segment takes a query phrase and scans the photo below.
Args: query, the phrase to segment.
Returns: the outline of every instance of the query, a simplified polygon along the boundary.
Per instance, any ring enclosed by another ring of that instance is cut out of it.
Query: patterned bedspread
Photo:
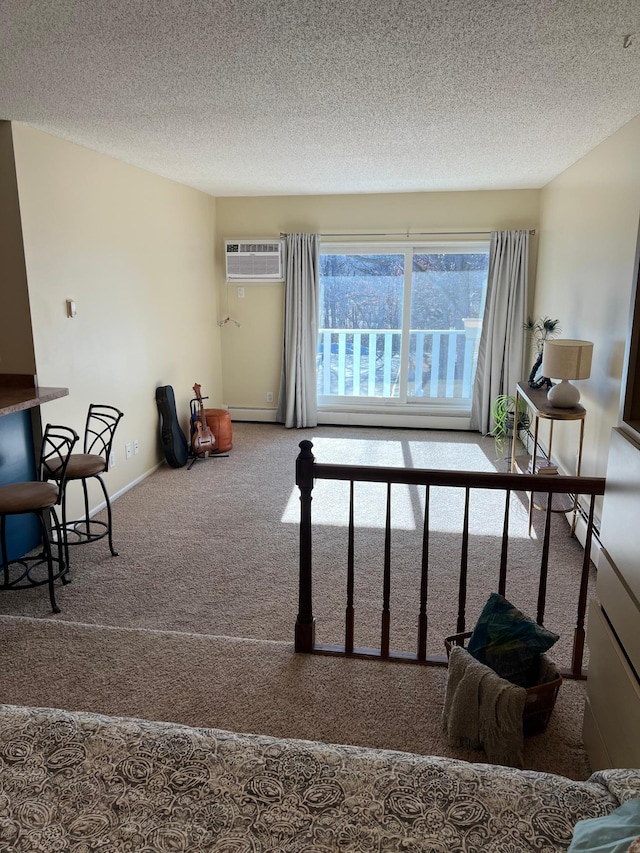
[[[576,820],[607,814],[628,798],[640,796],[640,771],[606,771],[580,783],[547,774],[396,752],[273,738],[90,714],[0,705],[0,851],[69,851],[73,853],[163,853],[213,851],[224,853],[326,853],[340,850],[360,853],[485,851],[545,853],[567,849]]]

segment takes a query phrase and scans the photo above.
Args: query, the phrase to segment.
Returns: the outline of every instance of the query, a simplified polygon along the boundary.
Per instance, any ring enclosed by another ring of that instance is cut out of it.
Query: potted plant
[[[549,378],[537,375],[541,367],[543,356],[544,343],[547,339],[555,337],[562,331],[559,325],[559,320],[550,318],[546,316],[535,320],[529,317],[523,327],[526,333],[535,340],[536,345],[537,357],[531,370],[528,380],[529,387],[534,388],[548,387],[552,384]]]
[[[493,401],[491,409],[491,416],[494,422],[494,427],[491,433],[495,440],[496,454],[501,456],[505,441],[513,435],[516,406],[516,396],[503,394],[496,397]],[[527,405],[523,399],[519,398],[517,403],[518,407],[517,430],[519,432],[524,429],[528,429],[530,425],[530,418]]]

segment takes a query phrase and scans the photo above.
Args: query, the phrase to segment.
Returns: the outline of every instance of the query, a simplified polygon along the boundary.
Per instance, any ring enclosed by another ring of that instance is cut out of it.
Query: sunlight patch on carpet
[[[318,480],[313,490],[312,511],[313,525],[347,528],[349,515],[349,482]],[[471,534],[502,537],[504,497],[502,492],[478,489],[471,489],[469,528]],[[422,530],[425,504],[425,487],[394,484],[391,490],[391,529],[409,531]],[[430,528],[431,532],[460,533],[464,511],[464,490],[451,487],[431,487]],[[356,483],[354,489],[354,524],[358,529],[384,529],[386,521],[386,485],[382,483]],[[510,509],[510,538],[528,538],[528,512],[520,499],[512,494]],[[298,524],[300,519],[300,494],[298,488],[294,487],[280,521],[285,524]],[[533,530],[531,539],[537,538]]]
[[[490,459],[480,446],[468,442],[450,442],[432,441],[426,437],[424,441],[409,440],[401,435],[383,440],[342,437],[315,436],[311,439],[313,446],[312,452],[317,462],[324,464],[369,465],[386,467],[429,468],[444,470],[462,470],[484,472],[497,470],[495,460]]]

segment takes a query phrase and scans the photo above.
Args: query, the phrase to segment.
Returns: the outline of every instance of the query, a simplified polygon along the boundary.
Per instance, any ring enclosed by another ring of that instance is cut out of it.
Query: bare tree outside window
[[[318,351],[318,391],[321,396],[375,397],[470,400],[487,280],[488,252],[416,252],[404,249],[399,253],[355,254],[322,253],[320,260],[320,299]],[[410,302],[410,328],[403,329],[405,299]]]

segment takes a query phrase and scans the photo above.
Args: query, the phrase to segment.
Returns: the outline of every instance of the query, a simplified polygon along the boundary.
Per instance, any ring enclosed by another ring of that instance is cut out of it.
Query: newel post
[[[295,652],[312,652],[315,645],[315,622],[312,611],[312,540],[311,507],[313,483],[313,467],[315,459],[312,453],[313,443],[307,439],[299,443],[300,453],[296,461],[296,483],[300,490],[299,602],[299,609],[295,630]]]

